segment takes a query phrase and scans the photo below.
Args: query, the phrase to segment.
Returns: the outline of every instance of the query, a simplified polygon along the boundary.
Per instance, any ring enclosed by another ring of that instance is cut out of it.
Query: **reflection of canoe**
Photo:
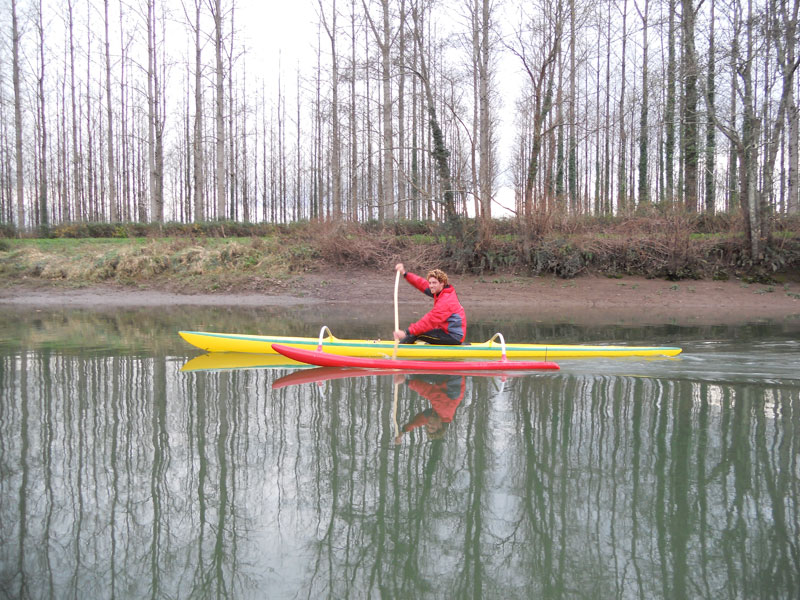
[[[554,370],[560,369],[554,362],[510,360],[476,361],[472,360],[464,361],[421,360],[380,358],[375,359],[361,357],[343,356],[322,351],[314,351],[295,348],[275,343],[273,347],[277,352],[295,360],[323,367],[344,367],[411,370],[452,372],[487,371]]]
[[[366,369],[339,367],[313,367],[294,371],[275,380],[272,384],[272,389],[278,389],[290,386],[311,383],[316,383],[320,384],[325,381],[348,378],[371,376],[398,375],[411,375],[423,373],[428,374],[441,374],[454,375],[453,372],[439,371],[423,371],[388,369]],[[504,378],[523,375],[517,372],[493,371],[484,371],[471,373],[466,371],[457,375],[469,376],[496,377]]]
[[[508,359],[542,359],[547,360],[565,358],[645,356],[675,356],[681,352],[681,348],[671,347],[523,344],[505,344]],[[180,335],[189,343],[209,352],[275,353],[273,343],[314,351],[319,345],[319,338],[271,336],[180,331]],[[464,360],[487,359],[499,359],[501,355],[501,343],[493,339],[486,342],[457,346],[442,346],[422,344],[399,344],[397,352],[397,358]],[[321,339],[325,352],[340,355],[379,358],[393,356],[394,341],[366,340],[344,340],[330,335]]]
[[[279,354],[219,353],[211,353],[196,357],[190,360],[180,369],[184,372],[197,371],[240,369],[290,368],[308,368],[307,364],[298,362]]]

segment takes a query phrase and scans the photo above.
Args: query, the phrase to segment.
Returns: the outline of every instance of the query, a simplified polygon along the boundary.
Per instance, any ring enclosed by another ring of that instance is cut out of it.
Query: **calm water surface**
[[[507,377],[344,376],[340,371],[275,367],[182,372],[185,363],[199,354],[177,337],[177,329],[316,335],[318,324],[297,313],[189,309],[170,311],[5,311],[0,323],[0,597],[29,598],[364,598],[798,598],[800,585],[800,321],[712,327],[480,323],[471,328],[472,340],[486,339],[499,328],[509,340],[680,345],[685,351],[678,359],[604,359],[561,361],[562,371]],[[340,335],[369,336],[391,324],[363,321],[331,327]]]

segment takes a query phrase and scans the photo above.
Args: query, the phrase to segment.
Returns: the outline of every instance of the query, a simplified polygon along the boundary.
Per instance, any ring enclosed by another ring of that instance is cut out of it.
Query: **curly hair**
[[[434,277],[438,281],[444,286],[448,285],[448,277],[446,273],[439,269],[434,269],[429,271],[426,278],[428,279]]]

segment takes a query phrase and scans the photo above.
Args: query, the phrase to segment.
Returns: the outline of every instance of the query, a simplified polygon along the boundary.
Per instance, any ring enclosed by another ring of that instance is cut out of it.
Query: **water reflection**
[[[438,440],[443,439],[448,427],[453,420],[457,409],[464,398],[466,386],[466,377],[457,375],[433,374],[416,374],[408,376],[400,375],[395,376],[395,384],[406,382],[409,388],[428,401],[429,407],[421,410],[399,429],[394,443],[400,443],[402,436],[418,428],[423,428],[429,440]]]
[[[599,375],[586,368],[500,379],[491,377],[405,378],[371,375],[274,385],[294,373],[281,368],[182,372],[184,357],[69,356],[45,349],[0,355],[0,589],[6,597],[410,597],[560,598],[565,597],[796,597],[800,588],[800,439],[799,390],[795,383],[626,376],[607,366]],[[434,413],[448,425],[440,436],[424,432]],[[399,446],[393,428],[395,388],[398,419],[408,427]]]

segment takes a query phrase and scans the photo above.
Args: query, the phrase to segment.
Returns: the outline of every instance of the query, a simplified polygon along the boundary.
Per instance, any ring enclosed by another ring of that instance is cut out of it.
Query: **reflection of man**
[[[395,439],[395,443],[400,443],[402,435],[418,427],[424,426],[430,440],[442,439],[449,424],[453,419],[457,408],[463,399],[465,391],[465,377],[453,375],[426,374],[409,376],[406,380],[410,388],[431,402],[431,407],[419,413],[403,426],[400,433]]]

